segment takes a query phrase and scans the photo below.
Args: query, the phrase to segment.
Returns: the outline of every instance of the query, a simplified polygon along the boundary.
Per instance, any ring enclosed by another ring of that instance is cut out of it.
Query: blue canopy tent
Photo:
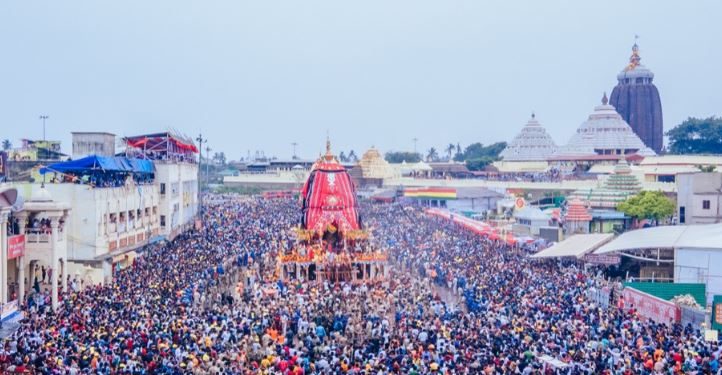
[[[107,187],[114,186],[122,186],[129,176],[138,184],[152,183],[155,170],[153,162],[149,160],[134,159],[123,157],[107,157],[93,155],[78,160],[56,163],[40,169],[40,174],[53,173],[58,173],[66,175],[66,182],[69,175],[71,182]]]
[[[120,172],[138,174],[150,174],[154,173],[154,166],[152,162],[148,160],[138,159],[132,159],[124,157],[105,157],[93,155],[78,160],[56,163],[40,169],[40,173],[43,174],[50,172],[84,174],[95,171],[108,172]]]

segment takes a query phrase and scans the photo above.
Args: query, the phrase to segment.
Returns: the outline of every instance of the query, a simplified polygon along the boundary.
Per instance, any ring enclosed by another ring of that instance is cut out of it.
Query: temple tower
[[[611,94],[610,103],[645,144],[657,153],[661,152],[663,145],[663,126],[662,109],[659,92],[653,82],[654,74],[642,64],[638,45],[634,43],[629,63],[617,76],[618,82]]]

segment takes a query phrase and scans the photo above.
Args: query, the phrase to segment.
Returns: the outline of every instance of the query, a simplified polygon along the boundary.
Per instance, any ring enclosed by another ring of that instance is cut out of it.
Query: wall
[[[159,230],[161,234],[171,238],[181,232],[183,228],[190,225],[197,214],[198,200],[198,165],[189,163],[175,163],[155,161],[156,173],[155,186],[165,194],[160,194],[160,202],[159,215],[163,216],[162,225]]]
[[[675,283],[702,283],[706,284],[707,296],[707,302],[711,303],[713,295],[722,295],[722,266],[722,250],[718,249],[694,249],[680,248],[675,251],[674,279]]]
[[[136,247],[146,241],[154,231],[158,232],[159,222],[158,207],[160,199],[156,185],[148,185],[108,188],[92,188],[87,185],[71,184],[45,184],[54,201],[68,203],[72,209],[66,226],[68,246],[68,260],[73,261],[94,261],[110,252],[117,252]]]
[[[720,222],[722,211],[722,207],[719,207],[722,199],[722,173],[685,173],[677,176],[677,215],[680,217],[681,206],[685,208],[685,220],[684,224],[703,224]],[[709,201],[709,208],[705,209],[703,205],[703,201]]]

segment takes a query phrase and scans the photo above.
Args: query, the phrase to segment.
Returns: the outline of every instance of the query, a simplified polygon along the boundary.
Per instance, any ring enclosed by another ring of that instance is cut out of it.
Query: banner
[[[25,251],[25,244],[26,240],[25,238],[25,234],[19,234],[21,235],[10,236],[8,239],[8,246],[7,251],[8,259],[13,259],[24,255]]]
[[[716,294],[713,298],[712,315],[711,328],[717,330],[722,331],[722,296]]]
[[[586,254],[583,258],[586,263],[596,264],[603,265],[616,265],[621,263],[621,255],[592,254]]]
[[[650,319],[658,323],[663,323],[678,322],[680,319],[680,310],[674,303],[670,302],[627,286],[623,291],[624,305],[625,310],[635,309],[640,316]]]
[[[2,305],[2,307],[0,315],[0,320],[4,320],[9,318],[13,316],[14,314],[18,312],[18,302],[17,300],[13,300],[6,303]]]

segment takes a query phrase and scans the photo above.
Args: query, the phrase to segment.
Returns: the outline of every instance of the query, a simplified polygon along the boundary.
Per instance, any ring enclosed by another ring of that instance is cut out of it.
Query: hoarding
[[[678,322],[680,319],[680,309],[674,303],[659,298],[630,287],[626,287],[623,291],[624,305],[625,310],[635,309],[640,316],[650,319],[658,323],[663,323]]]
[[[13,259],[24,255],[25,251],[25,234],[19,234],[21,235],[16,235],[8,237],[8,244],[7,251],[8,259]]]

